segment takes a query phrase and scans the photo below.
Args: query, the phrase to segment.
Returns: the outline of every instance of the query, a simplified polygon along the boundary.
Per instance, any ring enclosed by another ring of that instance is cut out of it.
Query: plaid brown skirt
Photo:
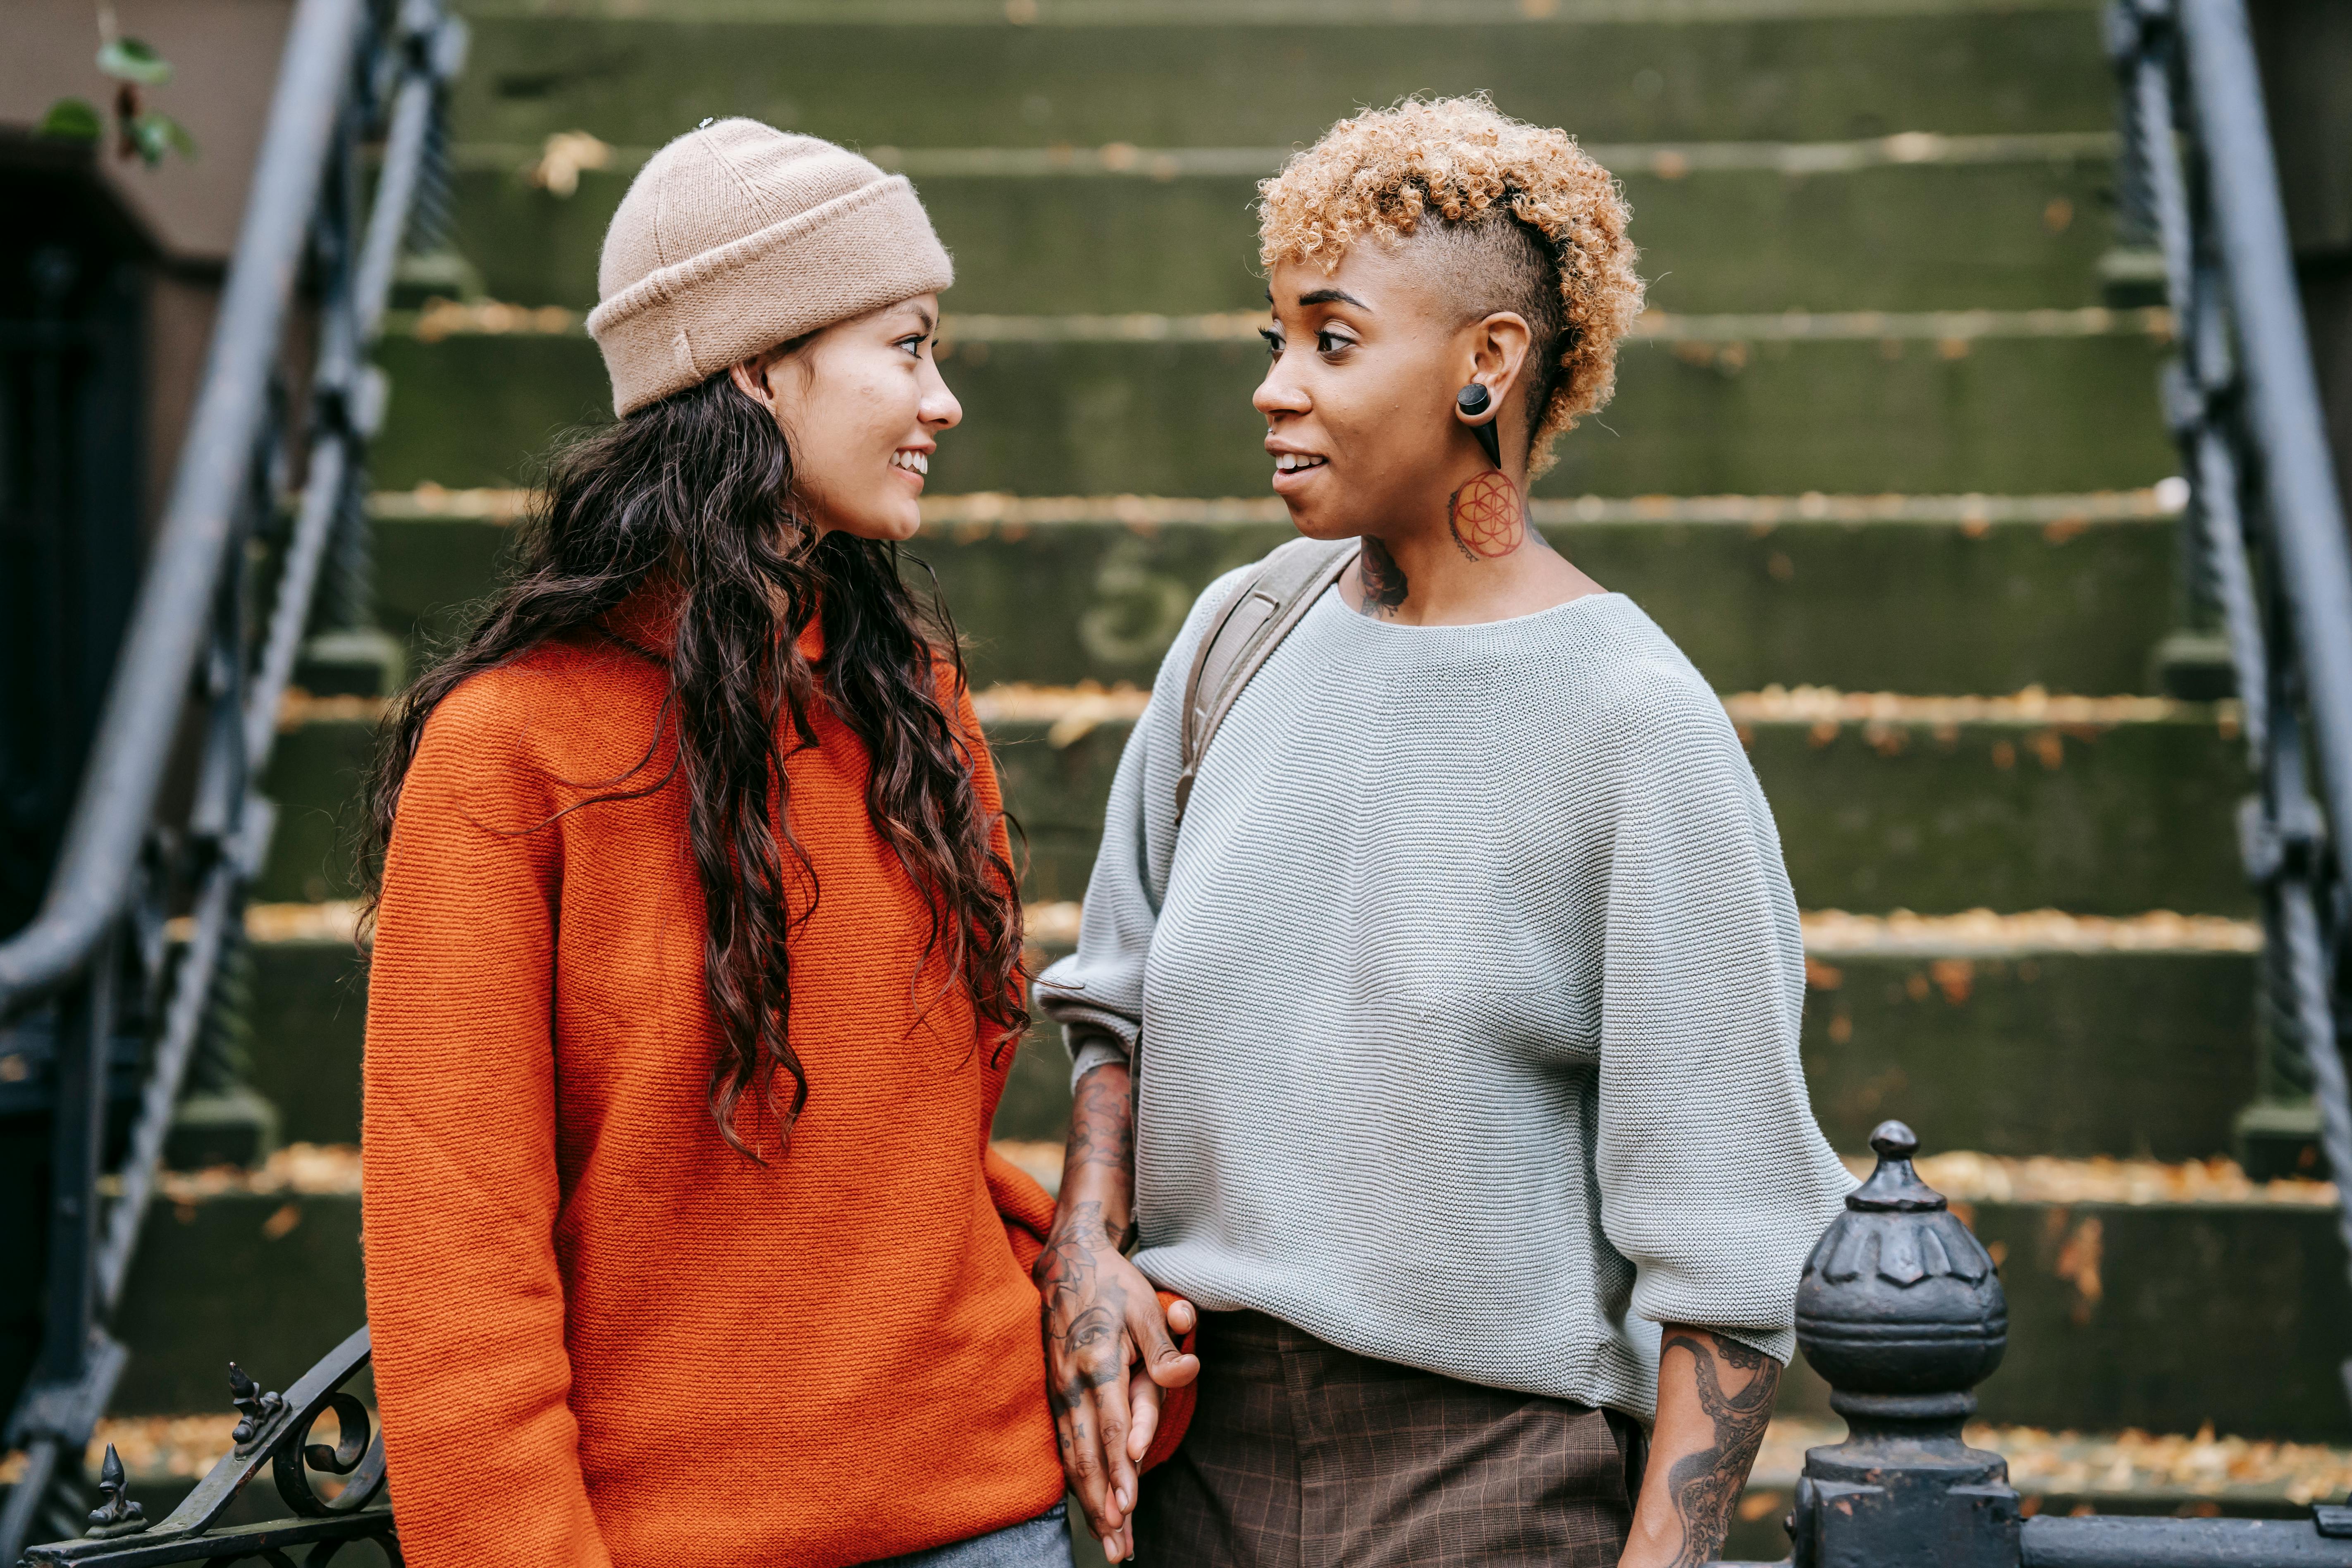
[[[1177,1454],[1143,1478],[1135,1519],[1136,1559],[1151,1568],[1493,1568],[1512,1563],[1562,1568],[1613,1568],[1628,1536],[1644,1456],[1643,1429],[1629,1416],[1544,1396],[1488,1388],[1348,1352],[1262,1313],[1202,1313],[1198,1408]]]

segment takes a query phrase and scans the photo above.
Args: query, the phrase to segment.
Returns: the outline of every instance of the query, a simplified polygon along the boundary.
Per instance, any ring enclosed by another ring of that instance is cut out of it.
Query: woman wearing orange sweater
[[[519,572],[466,644],[407,693],[392,721],[373,817],[383,856],[367,1036],[364,1216],[376,1382],[403,1551],[415,1568],[903,1563],[966,1568],[1068,1568],[1068,1542],[1029,1269],[1052,1200],[988,1149],[989,1125],[1022,1028],[1020,910],[994,780],[953,647],[900,584],[895,542],[915,533],[927,457],[961,414],[930,354],[949,262],[908,184],[829,143],[727,120],[671,142],[637,176],[606,237],[591,326],[611,374],[619,421],[558,451]]]

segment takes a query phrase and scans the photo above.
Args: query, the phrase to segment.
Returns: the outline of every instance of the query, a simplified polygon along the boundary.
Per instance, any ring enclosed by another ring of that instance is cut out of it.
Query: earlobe
[[[1498,416],[1494,410],[1492,395],[1483,384],[1473,381],[1458,391],[1455,401],[1457,417],[1469,426],[1495,468],[1500,469]]]

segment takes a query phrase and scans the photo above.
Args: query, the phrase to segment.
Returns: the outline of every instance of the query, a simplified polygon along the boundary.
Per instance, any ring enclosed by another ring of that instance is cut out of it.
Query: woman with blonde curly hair
[[[1118,770],[1076,952],[1041,978],[1037,999],[1069,1037],[1077,1096],[1055,1229],[1041,1265],[1049,1373],[1066,1469],[1109,1555],[1211,1568],[1302,1563],[1698,1564],[1718,1549],[1790,1352],[1800,1264],[1852,1184],[1811,1116],[1796,1043],[1804,975],[1797,916],[1769,807],[1710,686],[1638,606],[1591,580],[1528,526],[1524,496],[1556,440],[1612,395],[1616,345],[1642,308],[1622,195],[1567,134],[1511,121],[1480,99],[1411,102],[1343,121],[1262,188],[1271,364],[1256,394],[1278,491],[1303,537],[1210,587],[1177,638]],[[1171,1342],[1197,1321],[1197,1356]]]

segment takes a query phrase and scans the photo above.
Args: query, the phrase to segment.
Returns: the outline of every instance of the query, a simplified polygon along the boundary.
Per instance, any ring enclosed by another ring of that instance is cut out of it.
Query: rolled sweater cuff
[[[1066,1040],[1073,1058],[1071,1083],[1074,1090],[1079,1080],[1095,1068],[1108,1064],[1127,1065],[1132,1060],[1126,1048],[1116,1039],[1094,1033],[1079,1034],[1072,1032]]]

